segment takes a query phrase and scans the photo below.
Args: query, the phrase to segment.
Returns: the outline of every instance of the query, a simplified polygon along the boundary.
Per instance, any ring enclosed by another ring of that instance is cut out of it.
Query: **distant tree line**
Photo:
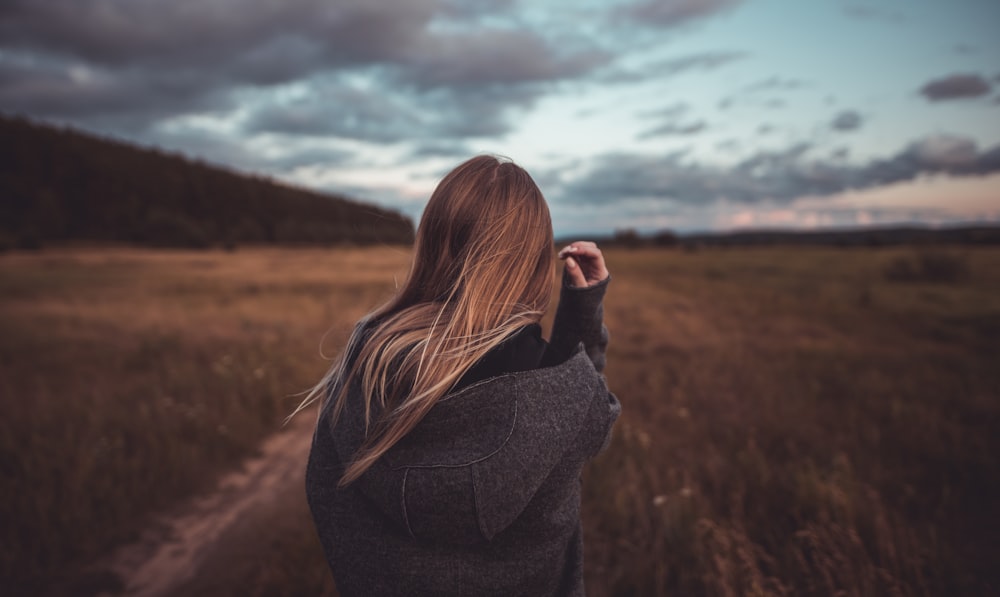
[[[1000,245],[1000,226],[994,225],[973,226],[969,225],[936,228],[913,226],[878,227],[807,230],[754,230],[686,235],[681,238],[681,243],[686,246],[737,246],[806,245],[844,247],[875,247],[941,245]]]
[[[937,228],[910,226],[875,228],[853,228],[810,230],[748,230],[728,232],[685,234],[678,234],[670,230],[664,230],[644,235],[630,228],[616,230],[612,236],[593,238],[606,247],[637,248],[647,247],[696,249],[702,247],[795,246],[872,247],[945,245],[1000,245],[1000,225],[969,225]],[[560,246],[576,239],[559,239],[556,244]]]
[[[0,245],[33,248],[49,243],[104,242],[163,247],[234,246],[244,244],[320,245],[343,244],[411,244],[414,234],[412,221],[399,213],[339,197],[292,187],[263,177],[239,173],[174,154],[0,115]]]

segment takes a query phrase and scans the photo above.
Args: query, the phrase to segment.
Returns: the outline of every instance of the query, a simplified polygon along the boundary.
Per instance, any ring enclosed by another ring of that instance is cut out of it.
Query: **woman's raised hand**
[[[572,286],[579,288],[583,288],[594,285],[606,279],[609,274],[601,251],[594,242],[584,241],[575,241],[558,252],[558,257],[565,260],[565,271]]]

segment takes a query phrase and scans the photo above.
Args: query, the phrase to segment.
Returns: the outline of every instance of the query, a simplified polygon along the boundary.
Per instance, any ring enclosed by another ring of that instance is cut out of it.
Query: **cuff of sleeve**
[[[580,295],[587,294],[599,294],[603,295],[611,279],[611,275],[610,274],[602,280],[592,285],[584,287],[577,287],[570,284],[568,274],[564,274],[562,281],[562,291],[569,292]]]

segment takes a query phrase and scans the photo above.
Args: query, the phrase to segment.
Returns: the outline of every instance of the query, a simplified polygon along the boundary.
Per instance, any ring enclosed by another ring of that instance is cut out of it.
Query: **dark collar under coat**
[[[509,373],[532,370],[537,368],[541,365],[548,344],[541,336],[542,330],[540,325],[536,323],[521,328],[489,352],[470,368],[454,387],[453,392],[483,380]]]

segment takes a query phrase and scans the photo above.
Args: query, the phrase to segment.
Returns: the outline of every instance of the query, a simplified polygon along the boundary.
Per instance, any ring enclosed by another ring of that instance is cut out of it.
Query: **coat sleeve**
[[[585,351],[598,372],[602,372],[606,364],[605,354],[608,342],[608,330],[603,324],[603,299],[610,281],[610,277],[590,287],[578,288],[570,285],[568,278],[564,275],[558,304],[549,345],[543,358],[542,365],[547,367],[556,365],[565,361],[573,354],[579,344],[583,343]]]

